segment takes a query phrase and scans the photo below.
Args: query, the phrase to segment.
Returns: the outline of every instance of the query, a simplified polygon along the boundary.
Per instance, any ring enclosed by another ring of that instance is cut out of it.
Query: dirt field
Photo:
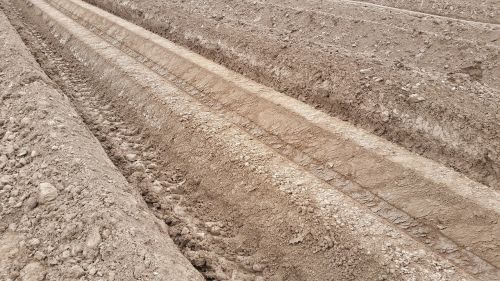
[[[0,18],[0,37],[2,41],[0,137],[1,194],[0,280],[21,280],[257,280],[500,280],[500,166],[499,25],[498,4],[493,1],[473,4],[460,0],[410,3],[398,1],[109,1],[87,1],[124,18],[119,18],[78,0],[2,0],[0,7],[9,18]]]
[[[139,1],[91,0],[90,2],[128,19],[249,77],[313,105],[400,144],[411,150],[441,162],[491,186],[498,188],[500,139],[499,135],[498,94],[500,71],[499,59],[500,33],[498,24],[486,24],[457,20],[467,5],[460,1],[448,1],[451,6],[456,6],[457,10],[442,17],[393,10],[381,7],[365,6],[352,1],[203,1]],[[498,3],[492,3],[493,21],[498,20]]]
[[[40,68],[4,15],[0,12],[0,40],[2,47],[0,54],[1,86],[0,136],[2,137],[0,163],[1,172],[0,183],[0,280],[65,280],[80,279],[84,276],[97,280],[132,280],[138,278],[145,280],[204,280],[201,276],[181,254],[167,234],[167,229],[163,222],[146,211],[147,207],[139,193],[129,185],[124,177],[113,165],[97,140],[85,126],[68,100]]]

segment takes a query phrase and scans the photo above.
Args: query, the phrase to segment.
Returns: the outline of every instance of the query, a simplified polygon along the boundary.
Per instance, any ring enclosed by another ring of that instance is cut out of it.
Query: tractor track
[[[448,178],[443,181],[417,164],[413,168],[397,157],[409,156],[389,146],[394,159],[369,150],[370,145],[363,146],[337,132],[330,132],[300,115],[301,111],[291,112],[263,98],[233,91],[225,96],[220,94],[222,87],[211,81],[189,73],[189,67],[176,72],[177,61],[171,66],[155,59],[155,53],[148,54],[137,48],[138,42],[126,37],[120,37],[122,26],[112,30],[105,20],[94,25],[89,20],[89,11],[85,5],[78,10],[79,2],[53,0],[49,2],[114,47],[143,65],[210,110],[212,114],[225,119],[252,140],[263,144],[268,149],[312,176],[329,189],[340,191],[364,207],[363,212],[371,212],[402,234],[418,241],[418,247],[434,252],[480,280],[496,280],[500,278],[498,248],[499,230],[498,223],[497,192],[472,181],[433,162],[411,155],[413,161],[436,165]],[[197,166],[196,161],[178,161],[161,147],[170,147],[168,138],[163,140],[153,133],[156,127],[136,121],[137,115],[149,118],[156,115],[146,108],[130,113],[116,102],[121,96],[110,98],[111,93],[99,95],[113,88],[84,68],[87,62],[75,48],[58,52],[57,40],[65,44],[76,35],[67,36],[56,28],[37,32],[33,27],[20,26],[20,32],[34,51],[42,66],[71,99],[89,127],[102,143],[107,152],[130,182],[139,189],[158,217],[173,223],[170,233],[183,252],[208,279],[221,280],[235,276],[252,280],[264,275],[261,268],[267,268],[266,274],[285,276],[277,262],[259,252],[259,246],[248,247],[247,256],[237,253],[224,254],[223,249],[237,247],[234,237],[243,236],[244,227],[229,229],[242,223],[228,215],[221,215],[220,221],[212,222],[203,216],[204,209],[193,203],[193,199],[201,201],[200,205],[222,205],[232,197],[217,199],[197,195],[196,186],[200,184],[188,169]],[[315,252],[329,252],[320,256],[320,260],[339,253],[335,245],[344,243],[341,236],[333,238],[332,246],[327,240],[320,239]],[[474,220],[474,228],[480,228],[486,240],[482,242],[474,241],[477,234],[473,229],[459,229]],[[266,174],[243,155],[243,166],[250,166],[251,173]],[[314,204],[309,208],[307,204],[298,209],[298,213],[307,216],[316,212]],[[48,43],[41,34],[48,31],[60,36],[54,43]],[[383,278],[393,278],[402,272],[393,269],[378,274]],[[193,232],[200,236],[223,236],[206,245]],[[301,243],[308,235],[299,231],[291,244]],[[297,264],[293,266],[298,268],[297,278],[312,276]],[[355,276],[348,261],[347,270],[339,273],[351,277]],[[264,116],[251,112],[259,106]],[[173,169],[171,164],[177,161],[182,169]],[[32,8],[24,6],[24,11],[33,16]],[[46,5],[41,1],[32,1],[30,5]],[[464,186],[450,187],[453,181]],[[168,193],[158,193],[158,189],[166,189]],[[236,203],[234,212],[242,212]],[[242,80],[243,88],[251,88]],[[249,233],[244,241],[257,233]],[[300,181],[299,187],[310,183]],[[184,122],[193,118],[187,114]],[[358,249],[353,254],[363,256]],[[80,62],[70,58],[74,54]],[[143,45],[156,44],[154,40]],[[165,154],[171,156],[164,162]],[[465,192],[461,188],[472,190]],[[473,217],[467,216],[472,211]],[[312,224],[306,219],[305,224]]]

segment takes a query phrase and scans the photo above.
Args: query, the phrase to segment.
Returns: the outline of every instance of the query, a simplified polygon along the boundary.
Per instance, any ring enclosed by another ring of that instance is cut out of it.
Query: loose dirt
[[[141,196],[125,179],[111,162],[97,140],[86,127],[68,99],[42,71],[4,14],[0,12],[0,80],[1,84],[0,101],[0,172],[0,279],[29,281],[50,280],[134,280],[203,280],[202,276],[192,266],[179,251],[168,235],[168,227],[163,221],[156,218],[143,201]]]
[[[8,255],[0,256],[0,265],[7,265],[6,278],[28,280],[56,279],[64,272],[71,272],[67,278],[93,279],[198,280],[202,275],[209,280],[498,280],[500,233],[498,221],[498,193],[431,160],[425,159],[264,87],[258,85],[126,23],[115,25],[106,14],[95,15],[78,1],[30,1],[26,6],[24,1],[4,2],[3,8],[49,79],[27,55],[23,55],[58,95],[48,99],[59,107],[41,110],[63,114],[33,127],[64,145],[47,143],[49,154],[68,152],[54,162],[44,153],[30,157],[49,164],[41,167],[50,171],[44,181],[27,180],[27,187],[5,189],[15,197],[3,211],[12,222],[24,213],[12,213],[16,192],[37,193],[33,212],[51,205],[56,222],[48,224],[55,230],[42,229],[38,242],[32,239],[31,221],[19,231],[16,224],[5,224],[2,238]],[[151,17],[149,1],[139,8],[129,2],[116,5],[105,1],[100,4],[147,26],[168,16],[160,12],[168,7],[172,12],[169,35],[208,55],[218,52],[220,61],[228,62],[222,40],[208,53],[205,48],[216,32],[230,32],[238,40],[244,37],[234,25],[246,27],[245,17],[268,15],[273,24],[280,24],[279,12],[296,13],[282,23],[293,25],[305,13],[311,18],[332,19],[332,14],[317,11],[320,2],[239,2],[229,8],[222,0],[195,6],[192,2],[155,3],[160,14]],[[428,157],[433,144],[442,147],[433,157],[494,187],[497,182],[495,153],[487,154],[489,169],[480,175],[470,155],[496,147],[495,107],[485,100],[496,101],[495,77],[472,66],[457,84],[484,89],[486,95],[472,96],[462,119],[441,119],[425,104],[429,97],[442,106],[451,97],[414,95],[413,87],[406,102],[417,106],[404,107],[403,115],[422,110],[460,133],[476,130],[463,125],[488,120],[477,138],[490,142],[466,143],[471,139],[443,134],[427,122],[424,127],[442,138],[418,151]],[[349,2],[323,2],[321,7],[341,7],[338,26],[353,20],[352,15],[362,9],[371,21],[387,12],[397,36],[404,36],[405,24],[415,13]],[[354,72],[377,84],[391,85],[377,72],[383,70],[399,75],[419,69],[419,77],[439,77],[438,63],[411,62],[412,66],[391,68],[387,62],[399,56],[387,52],[387,58],[368,56],[378,63]],[[16,117],[2,123],[3,138],[14,143],[13,153],[4,153],[10,168],[1,182],[10,183],[12,174],[22,181],[29,177],[21,170],[33,161],[16,146],[25,147],[23,138],[18,139]],[[63,195],[79,183],[78,169],[63,170],[86,155],[99,155],[86,183],[133,198],[132,207],[118,196],[102,195],[100,189],[88,188],[68,198]],[[46,240],[59,245],[59,237],[47,237],[66,221],[79,223],[78,233],[62,241],[69,245],[38,254],[22,247]],[[477,38],[489,43],[496,35],[494,25],[465,21],[457,16],[448,21],[467,26],[462,33],[481,31]],[[230,10],[222,16],[210,16],[202,28],[197,27],[196,46],[185,32],[196,25],[194,20],[180,29],[176,24],[202,14],[196,21],[205,21],[207,13]],[[6,101],[20,99],[13,112],[9,102],[5,114],[16,116],[27,110],[22,96],[37,104],[31,95],[6,95]],[[278,88],[293,75],[301,84],[309,78],[297,68],[270,83]],[[254,52],[236,53],[234,65],[252,56],[252,67],[259,64],[260,49],[247,49]],[[417,13],[429,35],[443,31],[432,21],[443,19],[431,16],[432,22]],[[326,101],[312,98],[320,92],[298,97],[325,110]],[[343,61],[364,64],[366,58],[349,50]],[[316,53],[315,47],[297,51],[298,41],[290,41],[283,51]],[[351,104],[368,112],[380,106],[368,100]],[[444,152],[443,146],[466,152],[466,160]],[[257,71],[243,62],[238,70],[252,76]],[[328,78],[322,77],[327,101],[332,94]],[[357,43],[350,45],[343,39],[337,42],[345,49],[363,47]],[[98,215],[125,212],[119,221]],[[83,214],[62,216],[82,204]],[[15,84],[9,75],[2,84],[9,90]],[[381,102],[398,108],[401,104],[381,97]],[[455,103],[448,107],[452,115],[463,106]],[[65,123],[67,112],[80,126]],[[305,38],[315,33],[298,30],[293,32]],[[83,127],[75,110],[99,142]],[[416,136],[422,133],[410,125],[406,129]],[[85,241],[81,253],[71,245]],[[421,146],[423,139],[410,141],[413,148]],[[385,124],[396,115],[382,113]],[[9,158],[19,152],[21,165]],[[309,69],[318,59],[302,64]],[[314,31],[314,21],[307,21],[307,27]],[[258,80],[267,81],[265,69]],[[345,79],[349,79],[350,69],[344,68]],[[51,126],[67,134],[54,134]],[[158,265],[158,259],[165,259],[168,264]],[[360,125],[370,127],[373,119]],[[277,66],[284,62],[274,57]],[[364,26],[352,34],[367,30]],[[422,121],[418,115],[408,118]],[[472,117],[475,108],[482,109]],[[238,20],[229,17],[238,14]]]
[[[425,14],[415,14],[408,10],[394,11],[383,6],[363,5],[353,1],[208,1],[204,2],[194,1],[95,1],[90,2],[146,28],[268,86],[272,87],[373,132],[418,153],[434,159],[497,189],[500,177],[499,158],[500,145],[499,84],[500,66],[498,62],[500,30],[497,23],[484,24]],[[497,14],[491,19],[498,20]]]

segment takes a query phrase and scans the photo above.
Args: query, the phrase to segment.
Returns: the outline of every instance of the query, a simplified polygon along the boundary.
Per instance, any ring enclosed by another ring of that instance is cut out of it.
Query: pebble
[[[84,269],[81,266],[77,265],[73,265],[66,273],[67,277],[73,278],[77,278],[82,277],[85,273]]]
[[[160,193],[162,190],[162,186],[160,185],[154,184],[149,187],[149,191],[154,194]]]
[[[26,149],[22,149],[18,152],[17,157],[23,157],[27,155],[28,153]]]
[[[29,240],[28,243],[28,244],[32,246],[36,246],[40,244],[40,240],[37,238],[33,238]]]
[[[265,266],[263,264],[255,263],[252,267],[252,269],[256,272],[262,272],[264,270]]]
[[[0,186],[6,185],[12,182],[12,177],[9,175],[2,175],[4,176],[0,177]]]
[[[39,195],[38,202],[42,204],[45,203],[49,202],[53,200],[58,196],[58,192],[56,188],[51,184],[46,182],[44,182],[39,184]]]
[[[86,246],[89,248],[93,249],[97,247],[100,243],[101,241],[101,237],[98,226],[92,229],[87,238],[86,242]]]
[[[88,274],[92,276],[94,276],[97,272],[97,268],[96,270],[95,266],[91,265],[88,267]]]
[[[131,162],[133,162],[137,160],[137,155],[135,154],[127,154],[126,157],[127,160]]]
[[[11,144],[7,144],[5,147],[5,154],[7,155],[11,155],[15,151],[13,146]]]
[[[27,210],[31,210],[35,208],[36,208],[37,204],[38,204],[37,200],[34,196],[30,196],[25,202],[26,209],[27,208],[29,209]]]
[[[412,102],[420,102],[425,101],[425,98],[420,96],[416,94],[411,94],[409,97],[409,101]]]
[[[20,274],[21,278],[22,281],[41,281],[45,279],[45,277],[46,273],[44,268],[40,263],[36,262],[32,262],[28,264],[21,270]]]
[[[35,259],[40,261],[46,258],[46,256],[43,252],[39,251],[36,251],[34,255],[34,257]]]

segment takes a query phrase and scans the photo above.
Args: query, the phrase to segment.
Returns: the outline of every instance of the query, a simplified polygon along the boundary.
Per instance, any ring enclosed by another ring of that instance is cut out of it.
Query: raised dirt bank
[[[180,252],[169,237],[166,225],[151,214],[137,191],[131,188],[125,179],[111,162],[97,140],[87,129],[65,95],[60,92],[40,68],[4,15],[0,12],[0,153],[0,280],[44,280],[78,279],[93,280],[204,280]]]

